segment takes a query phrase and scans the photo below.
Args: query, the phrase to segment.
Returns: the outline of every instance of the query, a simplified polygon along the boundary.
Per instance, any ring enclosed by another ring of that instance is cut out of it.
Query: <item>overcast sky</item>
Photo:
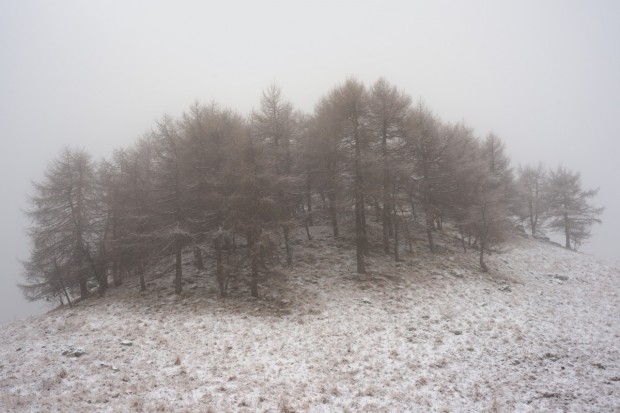
[[[594,239],[582,249],[610,260],[620,258],[617,238],[620,233],[619,137],[620,125],[620,1],[359,1],[217,1],[0,1],[0,179],[3,201],[0,206],[0,323],[40,310],[26,305],[16,287],[21,269],[18,258],[27,258],[29,245],[23,229],[28,223],[21,213],[32,180],[40,180],[48,162],[66,145],[87,149],[97,158],[108,155],[113,148],[128,146],[164,114],[179,116],[193,101],[214,101],[246,114],[258,104],[261,91],[275,80],[298,109],[311,113],[317,100],[331,88],[352,74],[368,85],[382,75],[414,97],[423,99],[445,122],[465,121],[482,137],[493,131],[503,139],[515,164],[543,162],[554,167],[560,164],[581,172],[585,187],[602,187],[596,202],[606,207],[603,226],[594,229]]]

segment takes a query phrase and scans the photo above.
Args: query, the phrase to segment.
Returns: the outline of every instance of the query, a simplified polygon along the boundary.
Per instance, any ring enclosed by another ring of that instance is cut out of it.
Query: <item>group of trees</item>
[[[224,295],[231,279],[242,276],[249,279],[251,294],[258,297],[258,280],[282,254],[286,266],[294,265],[291,230],[305,227],[306,237],[311,238],[311,226],[320,218],[329,223],[334,237],[353,233],[357,273],[365,273],[365,258],[371,252],[373,220],[381,227],[381,250],[399,260],[401,238],[412,245],[411,229],[417,224],[423,229],[431,252],[438,250],[433,235],[447,223],[459,234],[465,251],[469,245],[478,249],[481,268],[487,270],[483,254],[505,238],[518,221],[527,223],[535,235],[545,223],[566,233],[566,247],[578,246],[602,211],[587,202],[597,191],[582,191],[578,175],[561,168],[546,174],[543,168],[522,168],[515,179],[502,141],[492,133],[482,141],[463,123],[451,124],[443,122],[422,103],[413,104],[409,96],[382,78],[369,88],[352,77],[331,90],[320,100],[311,116],[295,110],[275,84],[263,91],[259,109],[245,117],[216,105],[195,104],[177,120],[166,116],[133,146],[115,151],[112,158],[95,163],[85,151],[66,149],[49,167],[43,181],[35,183],[30,202],[32,253],[24,265],[27,282],[23,287],[26,296],[33,299],[56,297],[70,301],[72,297],[86,298],[93,289],[104,295],[110,276],[115,287],[129,276],[139,277],[142,289],[146,288],[144,272],[167,265],[174,274],[175,292],[182,292],[182,253],[193,250],[195,266],[203,267],[205,254],[213,260],[218,286]]]
[[[597,195],[598,189],[582,189],[580,174],[569,170],[561,166],[554,170],[548,170],[540,163],[537,167],[527,166],[519,168],[516,207],[517,215],[524,224],[528,226],[533,236],[545,236],[543,229],[547,228],[552,231],[561,233],[564,238],[564,244],[567,249],[578,249],[584,241],[591,237],[590,229],[594,223],[601,223],[600,216],[605,208],[599,207],[594,207],[589,201]]]

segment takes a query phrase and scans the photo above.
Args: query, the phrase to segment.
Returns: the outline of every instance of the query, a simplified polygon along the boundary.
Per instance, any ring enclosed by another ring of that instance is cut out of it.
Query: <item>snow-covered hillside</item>
[[[245,291],[219,299],[211,272],[200,273],[188,265],[184,295],[175,297],[170,276],[151,279],[149,291],[142,294],[136,289],[110,290],[106,297],[89,299],[73,309],[61,309],[6,326],[0,334],[0,412],[264,412],[360,412],[620,412],[620,271],[592,257],[528,239],[518,239],[507,246],[507,253],[489,256],[490,274],[479,273],[474,252],[465,254],[454,244],[435,256],[425,253],[422,244],[416,253],[403,253],[404,262],[396,263],[377,254],[369,258],[369,275],[361,281],[354,273],[354,255],[342,241],[331,240],[325,228],[318,228],[314,241],[299,241],[295,247],[296,267],[276,275],[261,285],[262,299],[252,300]],[[81,348],[86,353],[77,358],[64,352]]]

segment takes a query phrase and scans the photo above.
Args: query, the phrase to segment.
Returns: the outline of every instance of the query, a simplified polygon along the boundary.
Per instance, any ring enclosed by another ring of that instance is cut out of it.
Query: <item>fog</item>
[[[41,179],[48,162],[66,145],[86,149],[96,158],[109,155],[112,149],[129,145],[165,113],[177,117],[195,101],[214,101],[246,114],[258,103],[261,91],[275,80],[298,109],[308,112],[329,89],[352,74],[369,85],[382,75],[417,99],[422,98],[445,122],[465,121],[482,137],[492,131],[504,140],[514,164],[543,162],[552,168],[560,164],[581,172],[584,187],[602,187],[595,203],[606,207],[602,226],[595,227],[593,239],[581,249],[612,261],[620,258],[616,237],[620,232],[620,190],[616,143],[619,134],[620,104],[620,3],[612,1],[471,2],[361,2],[275,2],[53,1],[0,2],[0,178],[3,200],[0,206],[0,323],[41,311],[41,307],[25,303],[17,286],[21,270],[20,260],[28,257],[27,221],[22,213],[32,181]]]

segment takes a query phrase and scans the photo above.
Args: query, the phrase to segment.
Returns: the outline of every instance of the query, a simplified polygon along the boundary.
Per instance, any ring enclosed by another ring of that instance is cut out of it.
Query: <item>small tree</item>
[[[547,216],[550,220],[548,225],[553,231],[565,233],[565,248],[577,250],[580,245],[591,236],[590,229],[594,223],[601,223],[600,216],[605,209],[595,207],[590,204],[589,200],[597,195],[599,189],[582,190],[580,172],[573,172],[560,166],[555,171],[551,171],[545,185],[545,197],[548,207]]]
[[[487,173],[481,173],[474,187],[474,200],[468,209],[469,215],[469,227],[478,241],[479,245],[479,263],[483,272],[487,272],[488,268],[484,260],[484,255],[485,251],[491,251],[494,246],[504,241],[507,237],[510,231],[510,226],[508,205],[500,183],[498,182],[497,178]]]
[[[476,155],[472,153],[473,157],[466,165],[468,180],[460,180],[459,184],[463,186],[459,192],[458,202],[462,205],[463,211],[457,214],[462,220],[460,224],[469,234],[474,236],[479,248],[479,263],[483,272],[487,272],[488,268],[484,260],[485,252],[491,251],[509,236],[512,224],[510,220],[510,205],[511,193],[509,192],[511,176],[509,170],[509,163],[503,151],[503,145],[499,139],[493,136],[481,143]],[[467,197],[462,194],[464,190],[468,193]],[[501,166],[497,161],[501,159]]]

